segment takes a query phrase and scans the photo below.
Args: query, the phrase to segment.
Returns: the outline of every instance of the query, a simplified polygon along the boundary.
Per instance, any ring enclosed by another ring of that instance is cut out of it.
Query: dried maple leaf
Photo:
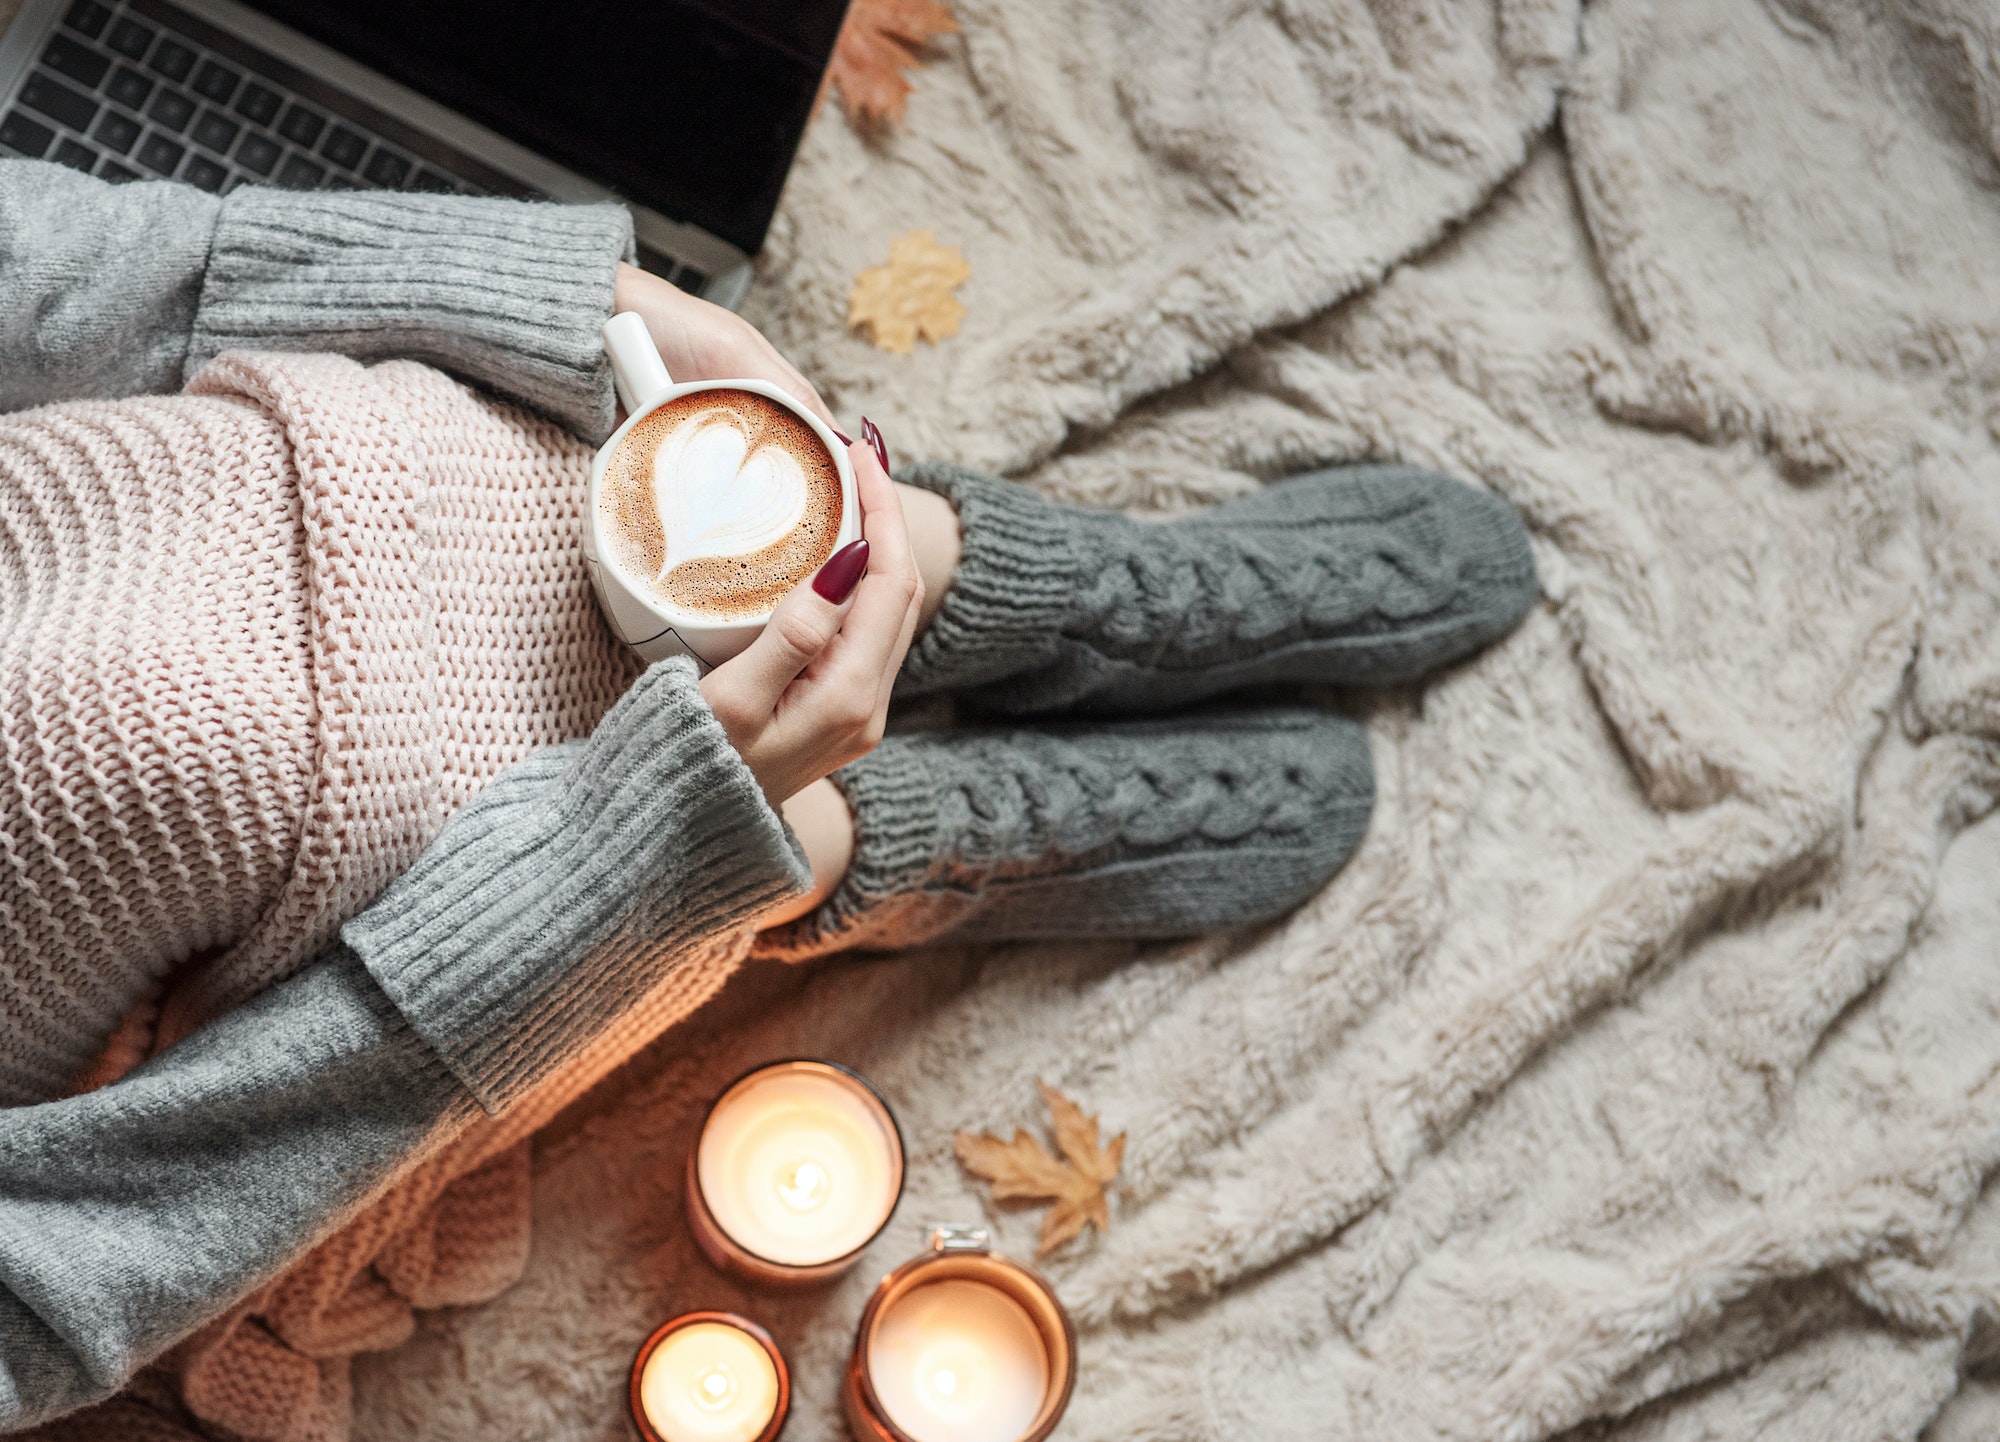
[[[889,260],[883,265],[862,271],[850,293],[849,326],[883,349],[909,355],[919,337],[934,343],[956,333],[966,311],[951,291],[971,275],[971,268],[958,249],[939,243],[929,228],[898,237],[891,243]]]
[[[965,1169],[989,1182],[996,1200],[1021,1199],[1049,1200],[1054,1203],[1044,1220],[1037,1254],[1046,1254],[1078,1235],[1087,1222],[1108,1233],[1109,1219],[1106,1190],[1120,1169],[1126,1138],[1122,1133],[1105,1146],[1099,1146],[1099,1123],[1056,1089],[1038,1081],[1037,1085],[1051,1113],[1060,1159],[1050,1154],[1038,1139],[1018,1127],[1010,1142],[989,1134],[961,1131],[955,1134],[955,1151]]]
[[[923,48],[932,37],[958,29],[949,9],[941,0],[852,0],[828,67],[826,82],[838,86],[848,121],[863,131],[903,120],[906,97],[914,87],[902,72],[921,63]]]

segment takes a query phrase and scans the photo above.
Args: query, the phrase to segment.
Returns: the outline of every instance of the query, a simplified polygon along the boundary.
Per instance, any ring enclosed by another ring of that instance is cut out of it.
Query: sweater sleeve
[[[553,1070],[704,939],[736,927],[811,881],[804,859],[703,704],[688,662],[656,665],[584,743],[548,752],[510,770],[451,822],[414,869],[314,965],[98,1092],[0,1112],[0,1433],[23,1428],[110,1395],[148,1360],[278,1274],[488,1107],[501,1106]]]
[[[611,312],[616,262],[632,253],[631,216],[617,205],[568,206],[503,199],[362,191],[292,192],[245,186],[222,198],[167,181],[114,185],[41,161],[0,160],[0,410],[66,399],[171,392],[223,348],[332,351],[367,360],[402,357],[426,361],[537,409],[591,440],[609,433],[615,402],[598,331]]]

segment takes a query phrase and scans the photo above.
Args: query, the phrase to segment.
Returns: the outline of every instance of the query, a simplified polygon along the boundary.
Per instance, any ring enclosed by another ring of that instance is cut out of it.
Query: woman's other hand
[[[706,700],[775,808],[813,782],[872,750],[883,734],[891,690],[921,612],[924,587],[912,554],[898,492],[868,446],[858,443],[849,449],[862,511],[863,540],[835,554],[818,573],[786,596],[761,634],[745,651],[711,671],[700,684]],[[863,560],[866,567],[855,582],[852,570]]]
[[[659,277],[622,262],[617,267],[614,298],[615,311],[633,311],[641,317],[675,383],[742,378],[765,380],[792,396],[837,431],[832,415],[813,388],[758,330],[734,313],[684,292]]]

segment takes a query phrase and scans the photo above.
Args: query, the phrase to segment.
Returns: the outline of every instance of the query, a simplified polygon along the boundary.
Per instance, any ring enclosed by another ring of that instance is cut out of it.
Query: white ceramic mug
[[[614,558],[617,549],[605,543],[599,502],[601,485],[609,460],[632,428],[658,407],[694,392],[723,389],[748,391],[772,400],[806,422],[834,459],[840,483],[842,513],[833,548],[836,552],[862,535],[856,483],[846,447],[823,422],[782,390],[758,379],[726,379],[678,385],[672,380],[639,315],[624,311],[613,316],[603,327],[604,344],[612,365],[615,385],[629,417],[598,452],[592,468],[584,530],[584,554],[594,589],[614,632],[649,662],[677,655],[691,655],[705,668],[716,665],[743,651],[768,623],[770,612],[746,619],[726,621],[689,612],[656,595],[624,572]]]

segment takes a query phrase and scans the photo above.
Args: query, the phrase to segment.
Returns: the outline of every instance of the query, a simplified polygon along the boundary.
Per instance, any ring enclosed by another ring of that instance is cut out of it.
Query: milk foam
[[[802,522],[808,506],[810,486],[800,461],[764,426],[754,433],[736,410],[717,407],[686,416],[654,453],[654,490],[667,550],[655,580],[663,579],[675,566],[695,558],[747,556],[780,543]]]

